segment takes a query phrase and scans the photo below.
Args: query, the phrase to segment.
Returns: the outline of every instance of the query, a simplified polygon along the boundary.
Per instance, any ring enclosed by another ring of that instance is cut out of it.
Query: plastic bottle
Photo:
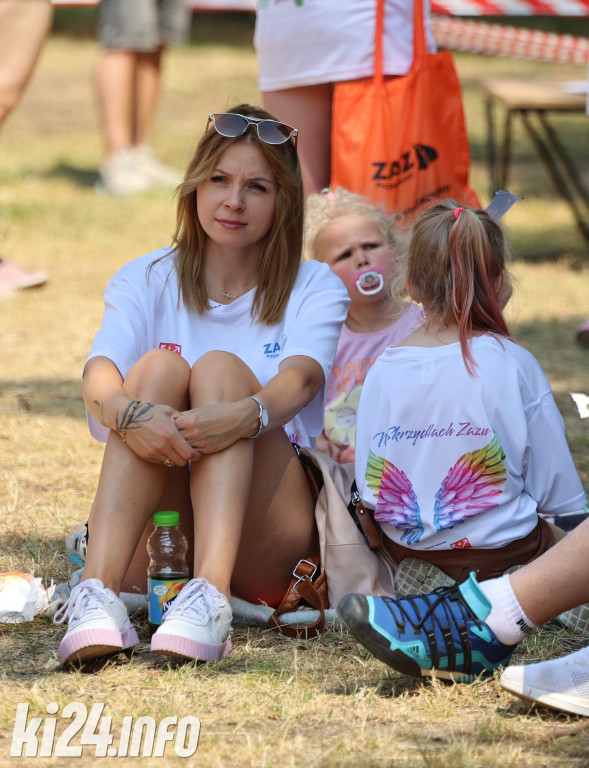
[[[148,615],[151,633],[155,631],[162,621],[163,616],[172,602],[189,579],[189,573],[186,561],[186,555],[188,546],[187,539],[179,528],[180,514],[175,511],[161,511],[154,514],[154,530],[147,541],[147,549],[150,560],[148,568]]]

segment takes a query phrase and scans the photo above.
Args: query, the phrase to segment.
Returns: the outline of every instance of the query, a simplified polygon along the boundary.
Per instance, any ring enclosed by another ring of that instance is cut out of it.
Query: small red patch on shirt
[[[463,538],[463,539],[457,541],[451,544],[451,548],[454,549],[460,549],[471,548],[471,545],[467,538]]]
[[[173,343],[160,342],[159,348],[162,349],[166,349],[175,352],[180,355],[181,355],[181,345]]]

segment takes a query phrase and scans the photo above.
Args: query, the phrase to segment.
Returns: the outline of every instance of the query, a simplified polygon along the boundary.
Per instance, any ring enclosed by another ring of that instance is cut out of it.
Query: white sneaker
[[[557,659],[524,666],[508,666],[501,675],[500,682],[502,687],[519,697],[552,708],[574,714],[589,716],[589,646],[578,651]]]
[[[127,148],[118,151],[106,162],[100,166],[98,179],[95,185],[96,190],[118,197],[127,197],[147,191],[155,186],[153,182],[137,163],[135,150]]]
[[[98,579],[88,579],[74,587],[67,601],[55,614],[54,623],[61,624],[68,618],[68,629],[59,647],[59,654],[63,664],[68,664],[102,656],[131,647],[139,642],[136,631],[130,623],[126,607],[119,598]]]
[[[228,600],[204,578],[192,579],[185,585],[163,617],[162,623],[153,636],[151,642],[151,652],[191,659],[210,661],[219,660],[231,651],[232,613]]]
[[[149,179],[150,179],[154,186],[177,186],[183,179],[183,173],[177,169],[170,166],[166,165],[157,159],[150,146],[146,144],[140,144],[132,150],[137,169]]]

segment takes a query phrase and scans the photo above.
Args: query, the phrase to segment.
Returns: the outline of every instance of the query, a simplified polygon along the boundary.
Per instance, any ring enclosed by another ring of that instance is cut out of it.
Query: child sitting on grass
[[[395,225],[395,220],[364,198],[339,187],[334,191],[311,194],[306,201],[304,255],[307,260],[315,259],[327,263],[344,282],[351,300],[346,321],[342,329],[334,362],[328,381],[324,432],[317,438],[317,447],[340,463],[354,462],[355,454],[356,412],[364,380],[370,367],[387,346],[396,344],[420,326],[424,320],[420,308],[401,298],[392,298],[390,286],[405,244]]]
[[[500,228],[485,211],[460,207],[448,200],[433,205],[417,221],[398,281],[423,308],[426,322],[396,346],[387,348],[373,366],[365,382],[359,409],[356,448],[356,480],[364,505],[375,510],[375,518],[382,526],[385,544],[396,563],[413,556],[429,562],[455,579],[464,567],[477,570],[480,578],[491,578],[516,565],[527,563],[551,547],[565,533],[539,517],[539,512],[554,515],[580,510],[588,502],[567,445],[563,423],[547,380],[536,358],[513,340],[501,312],[511,293],[507,263],[511,252]]]

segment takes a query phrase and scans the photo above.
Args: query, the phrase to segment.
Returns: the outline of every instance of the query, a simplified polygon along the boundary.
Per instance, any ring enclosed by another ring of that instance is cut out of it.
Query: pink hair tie
[[[465,209],[462,207],[456,207],[454,210],[454,215],[455,219],[458,219],[460,212]]]
[[[325,198],[329,203],[333,203],[336,199],[334,192],[330,190],[331,191],[326,192],[325,194]]]

